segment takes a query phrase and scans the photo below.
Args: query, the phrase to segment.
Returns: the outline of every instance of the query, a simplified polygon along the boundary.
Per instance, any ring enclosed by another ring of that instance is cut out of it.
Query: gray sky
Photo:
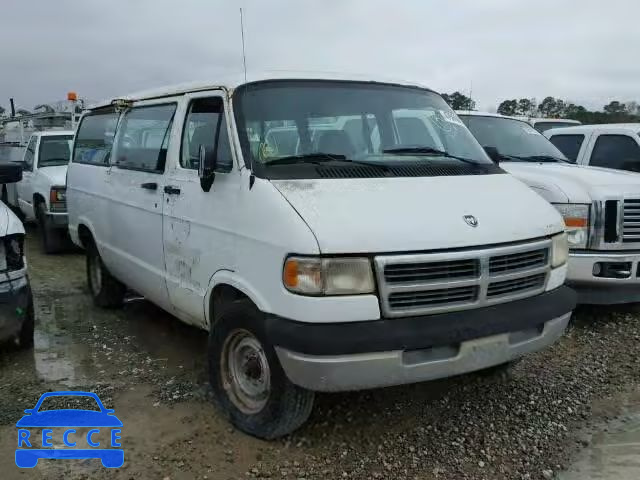
[[[238,6],[244,6],[248,70],[315,70],[373,74],[418,81],[444,93],[459,90],[467,93],[473,83],[473,96],[481,109],[495,108],[505,98],[557,96],[597,109],[612,99],[640,101],[640,64],[637,60],[640,43],[640,4],[637,0],[523,1],[501,0],[179,0],[2,0],[0,8],[0,105],[7,107],[11,95],[19,107],[32,108],[36,103],[64,99],[70,89],[85,98],[98,99],[177,82],[215,78],[216,74],[242,71]]]

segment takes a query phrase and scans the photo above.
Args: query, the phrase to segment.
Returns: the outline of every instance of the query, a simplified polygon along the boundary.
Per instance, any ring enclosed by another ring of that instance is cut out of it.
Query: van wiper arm
[[[405,154],[421,156],[442,156],[448,158],[452,158],[472,165],[479,166],[480,163],[471,159],[466,158],[453,155],[446,151],[430,147],[416,146],[418,147],[398,147],[383,150],[383,153],[400,154],[400,155]]]
[[[344,155],[318,152],[313,153],[288,156],[275,159],[264,164],[268,166],[275,165],[286,165],[298,163],[307,163],[320,164],[332,162],[342,162],[346,164],[350,163],[375,167],[387,171],[389,167],[378,162],[371,162],[349,159]]]
[[[561,163],[571,163],[570,161],[560,158],[549,155],[531,155],[533,156],[520,157],[516,157],[525,161],[538,162]]]

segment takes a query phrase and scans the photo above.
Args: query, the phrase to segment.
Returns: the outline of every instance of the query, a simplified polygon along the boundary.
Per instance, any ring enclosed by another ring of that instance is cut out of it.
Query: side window
[[[114,111],[110,109],[103,111],[99,111],[86,115],[82,120],[76,135],[72,162],[79,163],[103,166],[108,166],[115,134],[118,118],[118,114]]]
[[[640,172],[640,148],[634,139],[625,135],[600,135],[597,140],[591,158],[590,165],[618,169]]]
[[[119,131],[117,143],[115,165],[122,169],[140,170],[155,173],[164,173],[169,137],[176,107],[175,103],[174,104],[135,107],[124,114]]]
[[[37,137],[33,136],[30,140],[26,148],[25,153],[23,158],[24,162],[24,169],[28,171],[32,171],[35,157],[35,153],[37,142]]]
[[[550,140],[568,159],[575,163],[584,140],[584,135],[578,134],[569,135],[567,134],[562,134],[558,135],[553,135]]]
[[[199,151],[201,145],[214,150],[220,162],[230,162],[232,157],[230,148],[223,102],[221,97],[210,97],[193,100],[189,107],[183,131],[180,164],[184,168],[197,170],[199,166]]]

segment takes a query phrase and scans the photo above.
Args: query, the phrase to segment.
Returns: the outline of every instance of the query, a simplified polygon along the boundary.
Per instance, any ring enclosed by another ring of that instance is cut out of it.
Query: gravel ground
[[[638,315],[631,310],[595,308],[578,310],[566,336],[552,348],[528,357],[514,367],[509,377],[485,377],[475,374],[437,382],[347,394],[318,395],[314,412],[308,424],[291,436],[275,442],[262,442],[235,431],[211,405],[205,361],[206,333],[184,325],[145,301],[132,300],[120,311],[102,311],[93,307],[86,291],[83,256],[77,253],[53,256],[41,255],[35,231],[29,231],[28,252],[38,318],[35,349],[31,352],[0,351],[0,468],[12,478],[26,478],[14,465],[15,424],[25,408],[30,408],[45,390],[86,389],[96,391],[108,408],[114,408],[124,424],[125,467],[117,471],[105,470],[95,461],[76,462],[42,461],[29,475],[41,478],[177,478],[386,479],[553,479],[590,441],[590,435],[619,413],[622,398],[637,393],[640,375]]]

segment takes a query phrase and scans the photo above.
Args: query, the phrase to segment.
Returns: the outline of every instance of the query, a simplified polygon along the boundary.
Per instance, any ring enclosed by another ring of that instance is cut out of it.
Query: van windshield
[[[457,116],[437,93],[418,88],[360,82],[287,80],[263,82],[245,85],[238,89],[234,98],[236,120],[245,162],[255,170],[258,175],[269,177],[275,170],[296,168],[304,164],[314,167],[330,163],[332,167],[348,166],[352,163],[364,163],[382,168],[402,162],[437,164],[471,164],[479,169],[492,166],[491,161]]]
[[[507,118],[473,115],[460,115],[462,120],[483,147],[495,147],[504,160],[523,161],[536,161],[546,158],[550,161],[567,161],[566,157],[545,137],[527,123],[519,120]]]
[[[70,135],[61,136],[42,136],[40,142],[39,158],[38,163],[38,168],[53,166],[65,165],[69,163],[70,159],[73,137]]]

